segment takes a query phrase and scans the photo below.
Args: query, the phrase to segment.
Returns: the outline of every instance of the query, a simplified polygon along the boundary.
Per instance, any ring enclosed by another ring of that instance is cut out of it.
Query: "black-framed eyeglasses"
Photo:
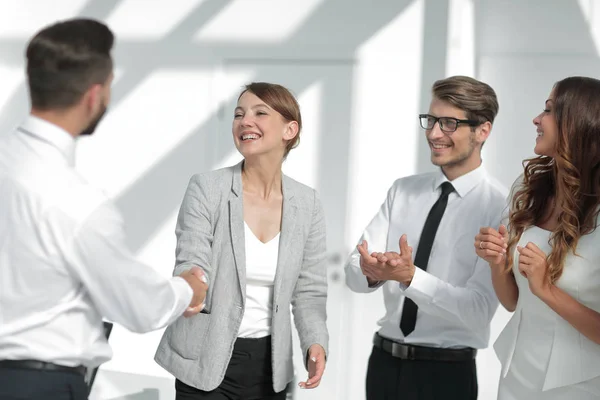
[[[459,119],[451,117],[437,117],[427,114],[419,114],[420,125],[423,129],[430,130],[434,127],[435,123],[438,122],[440,129],[445,133],[452,133],[457,130],[460,124],[466,124],[470,126],[477,126],[481,124],[481,122],[476,120],[463,119]]]

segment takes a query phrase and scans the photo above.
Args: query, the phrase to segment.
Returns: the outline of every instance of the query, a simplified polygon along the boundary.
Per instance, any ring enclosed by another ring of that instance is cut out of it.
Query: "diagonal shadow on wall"
[[[188,26],[192,22],[200,19],[191,14],[182,24],[186,27],[174,31],[179,53],[188,58],[196,54],[198,67],[213,66],[217,57],[226,62],[244,62],[256,64],[255,76],[265,76],[259,63],[266,63],[266,70],[270,70],[273,63],[301,64],[306,63],[313,65],[352,61],[357,48],[404,9],[410,2],[406,1],[384,6],[376,11],[361,2],[356,2],[359,6],[349,9],[345,1],[327,1],[322,4],[293,36],[281,44],[255,46],[243,44],[235,46],[196,44],[181,45],[182,32],[193,32],[201,28]],[[136,250],[142,247],[152,235],[178,207],[189,178],[193,173],[212,169],[216,160],[220,160],[229,155],[229,151],[213,152],[219,135],[230,136],[228,132],[214,132],[219,127],[212,118],[206,123],[197,127],[181,144],[167,154],[118,197],[117,202],[125,217],[131,246]],[[316,185],[322,197],[332,196],[339,200],[336,209],[327,210],[329,223],[344,224],[346,208],[346,193],[347,181],[340,181],[339,176],[347,177],[348,149],[351,118],[341,121],[331,119],[327,112],[323,112],[322,131],[327,133],[323,135],[319,159],[319,180],[328,185]],[[329,102],[342,103],[350,117],[352,106],[352,76],[335,76],[306,75],[294,77],[292,85],[298,94],[316,81],[324,81],[323,107],[326,111]],[[162,60],[171,59],[169,55],[175,43],[167,42],[156,43],[154,59],[146,60],[143,55],[147,50],[144,44],[142,49],[137,49],[135,44],[125,44],[121,51],[127,54],[129,60],[145,60],[142,70],[148,71],[165,67]],[[312,58],[309,46],[320,41],[328,33],[323,30],[345,4],[348,13],[344,16],[336,18],[343,27],[346,23],[353,29],[349,32],[338,33],[339,47],[333,56],[325,51],[327,46],[316,48]],[[117,102],[126,94],[117,83],[115,89]],[[132,90],[135,86],[132,80],[122,79],[122,85]],[[139,70],[129,61],[124,61],[127,70]],[[327,88],[338,88],[343,86],[347,88],[345,92],[333,92]],[[369,19],[360,24],[352,23],[360,20],[368,11]],[[341,78],[349,80],[344,86],[339,83]],[[202,159],[203,148],[208,150],[208,154]],[[199,7],[193,14],[202,12],[203,7]],[[167,67],[178,67],[167,62]],[[330,182],[338,182],[333,187]],[[189,59],[184,63],[188,67]],[[139,202],[146,198],[148,202]],[[275,75],[272,80],[278,81]]]
[[[419,103],[420,107],[420,112],[425,113],[428,111],[431,97],[430,95],[432,84],[437,80],[446,76],[449,5],[450,0],[424,0],[423,41],[421,86]],[[418,140],[417,153],[417,162],[416,169],[417,173],[427,172],[436,168],[431,164],[430,149],[428,143],[425,139],[424,133],[415,117],[415,126],[418,134],[422,139]]]
[[[207,0],[194,9],[174,30],[161,39],[146,42],[118,40],[115,56],[124,72],[113,88],[112,109],[119,107],[119,103],[154,71],[161,69],[213,68],[224,60],[239,61],[301,63],[322,64],[353,61],[358,47],[405,9],[412,1],[383,2],[377,7],[360,0],[324,0],[294,34],[282,43],[193,42],[193,34],[225,8],[229,1]],[[164,156],[115,200],[125,217],[129,243],[134,250],[140,249],[179,205],[188,180],[193,173],[213,168],[215,161],[227,156],[225,152],[215,153],[211,150],[214,144],[218,125],[213,118],[195,128],[179,146]],[[328,169],[320,168],[320,179],[326,182],[339,181],[340,171],[347,170],[350,127],[351,122],[331,121],[325,112],[322,126],[336,127],[339,136],[326,134],[319,158],[319,166],[330,165]],[[26,112],[28,102],[25,87],[21,86],[13,94],[0,114],[0,128],[5,131]],[[339,182],[338,192],[328,193],[329,185],[317,186],[323,191],[322,196],[333,196],[339,200],[339,206],[330,211],[333,221],[343,224],[346,210],[346,182]],[[79,14],[104,20],[120,1],[91,0]],[[7,56],[5,61],[10,65],[20,65],[26,40],[1,40],[0,51]],[[324,92],[324,107],[330,101],[344,104],[350,117],[352,102],[352,76],[348,76],[347,93]],[[316,81],[323,81],[325,88],[339,88],[339,84],[329,85],[322,78],[338,81],[343,77],[325,77],[314,75],[297,77],[296,91],[300,92]],[[264,76],[259,67],[255,75]],[[331,162],[333,153],[337,162]]]

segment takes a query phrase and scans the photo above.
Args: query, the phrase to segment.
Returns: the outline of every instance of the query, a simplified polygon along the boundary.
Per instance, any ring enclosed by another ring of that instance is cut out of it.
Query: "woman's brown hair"
[[[566,257],[569,252],[576,254],[578,239],[596,229],[600,203],[600,80],[584,77],[569,77],[556,83],[553,91],[554,95],[553,116],[556,120],[558,132],[554,158],[541,156],[525,160],[523,181],[515,190],[509,217],[509,228],[510,232],[507,271],[510,271],[512,264],[512,250],[527,227],[542,223],[551,200],[560,198],[563,203],[555,205],[561,207],[558,217],[558,226],[551,235],[552,250],[547,257],[551,282],[556,282],[562,274]]]

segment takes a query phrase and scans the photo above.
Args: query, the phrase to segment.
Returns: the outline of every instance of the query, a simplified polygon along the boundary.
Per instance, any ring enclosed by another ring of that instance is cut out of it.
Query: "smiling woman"
[[[235,110],[232,131],[236,148],[244,157],[251,156],[252,153],[245,154],[246,149],[240,145],[244,142],[253,142],[263,138],[263,151],[269,151],[284,143],[282,161],[286,157],[290,150],[299,145],[300,135],[302,124],[300,109],[297,101],[287,89],[279,85],[259,82],[248,84],[238,99],[238,105]],[[267,138],[263,137],[267,131]],[[276,156],[278,152],[276,150],[274,154]]]
[[[280,85],[260,82],[247,85],[239,96],[232,123],[233,142],[244,158],[238,165],[193,176],[183,201],[177,224],[177,274],[195,265],[201,266],[210,280],[204,312],[196,318],[178,321],[166,330],[156,355],[156,361],[176,377],[177,399],[207,399],[225,393],[236,398],[255,399],[285,399],[287,386],[293,377],[290,304],[293,313],[308,372],[308,380],[299,383],[300,387],[310,389],[318,386],[324,371],[328,340],[326,321],[326,301],[327,297],[325,223],[322,206],[314,190],[282,174],[282,164],[289,151],[298,145],[302,122],[298,103],[290,91]]]
[[[599,241],[600,177],[600,80],[584,77],[568,77],[556,83],[545,103],[543,111],[533,120],[537,133],[534,151],[538,157],[525,160],[523,173],[514,183],[508,211],[508,227],[496,232],[485,228],[476,239],[476,252],[490,263],[496,293],[507,310],[514,311],[513,316],[498,338],[494,346],[502,365],[498,396],[502,400],[531,399],[557,400],[562,399],[592,400],[600,398],[600,278],[598,267],[600,260]],[[503,246],[506,256],[498,257]]]

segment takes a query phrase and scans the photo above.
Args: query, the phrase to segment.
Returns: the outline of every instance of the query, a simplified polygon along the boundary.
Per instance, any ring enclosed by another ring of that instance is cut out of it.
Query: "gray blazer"
[[[164,333],[155,356],[155,361],[182,382],[205,391],[210,391],[219,386],[224,377],[242,319],[245,302],[246,272],[241,170],[242,163],[235,166],[192,176],[179,213],[176,231],[177,239],[175,276],[194,265],[201,266],[208,275],[209,283],[205,311],[191,318],[178,318]],[[327,294],[325,218],[320,201],[314,190],[284,175],[282,179],[283,209],[278,259],[274,285],[272,320],[272,353],[273,387],[276,392],[282,391],[293,378],[291,317],[290,304],[299,336],[302,353],[305,357],[311,344],[320,344],[328,352],[328,333],[326,325],[326,298]]]

